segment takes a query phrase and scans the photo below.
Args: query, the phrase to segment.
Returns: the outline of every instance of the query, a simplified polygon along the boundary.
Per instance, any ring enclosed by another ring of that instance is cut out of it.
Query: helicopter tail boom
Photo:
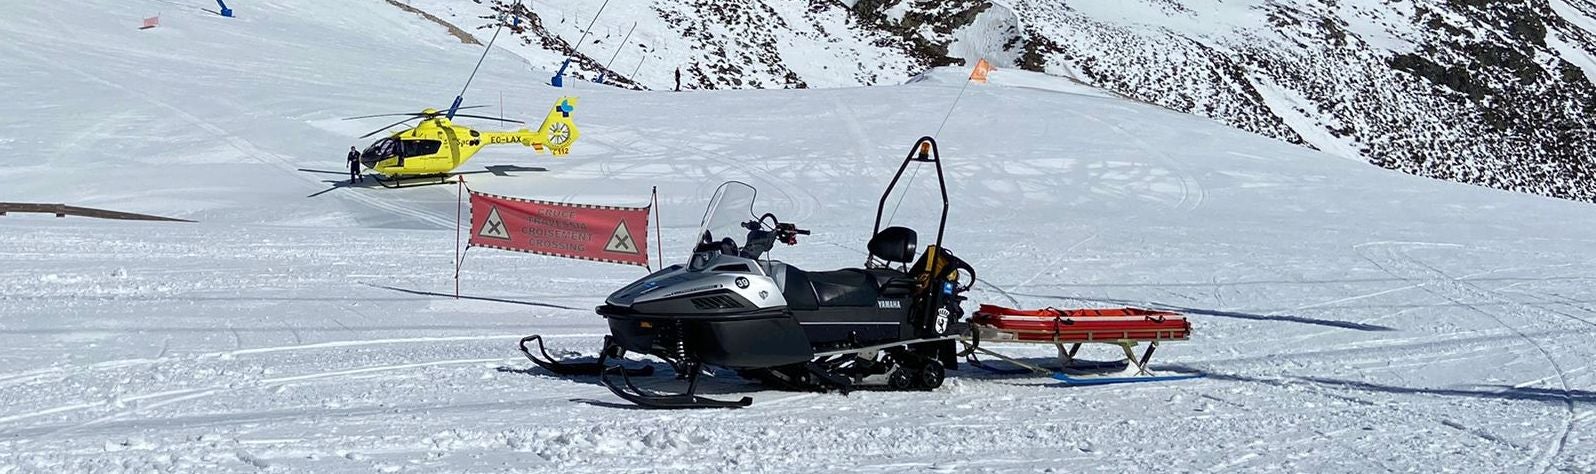
[[[518,143],[524,146],[533,147],[540,152],[544,150],[544,144],[539,135],[527,129],[524,128],[519,130],[498,132],[492,131],[485,131],[481,132],[481,139],[485,145],[494,145],[513,144]]]

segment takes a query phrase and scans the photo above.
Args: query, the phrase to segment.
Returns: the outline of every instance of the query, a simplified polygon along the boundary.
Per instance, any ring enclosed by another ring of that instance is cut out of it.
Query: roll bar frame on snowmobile
[[[933,254],[928,251],[914,267],[924,266],[923,271],[939,273],[931,277],[941,277],[948,273],[963,270],[969,273],[973,284],[975,273],[972,267],[956,257],[944,248],[943,241],[950,208],[948,189],[937,143],[932,136],[924,136],[917,140],[903,161],[878,202],[878,208],[872,233],[872,240],[882,236],[883,230],[889,230],[893,228],[882,229],[882,222],[886,204],[911,162],[930,163],[935,169],[942,207],[940,212]],[[877,263],[877,249],[871,248],[866,263],[867,267],[877,264],[885,265],[885,261]],[[934,292],[939,289],[929,288],[926,290]],[[970,285],[966,285],[961,289],[968,290]]]
[[[878,238],[883,237],[883,220],[886,203],[912,162],[931,164],[935,171],[942,205],[934,245],[928,249],[918,262],[904,268],[912,274],[922,271],[926,273],[916,275],[926,281],[934,281],[948,277],[961,270],[969,274],[970,282],[957,289],[927,285],[919,289],[931,304],[923,305],[921,320],[928,330],[938,319],[937,310],[943,306],[943,297],[948,296],[963,301],[963,297],[951,296],[969,290],[974,283],[976,274],[973,267],[955,256],[943,247],[943,241],[950,208],[950,200],[938,145],[934,137],[924,136],[917,140],[902,162],[878,202],[878,208],[872,233],[872,247]],[[889,265],[883,257],[879,263],[876,248],[870,248],[866,263],[867,268],[873,265]],[[956,359],[950,355],[943,362],[949,367],[956,367]],[[957,319],[960,315],[954,314],[948,319]],[[894,228],[884,229],[890,231]]]
[[[938,144],[932,136],[924,136],[917,140],[900,165],[893,178],[882,195],[878,203],[878,208],[871,236],[878,235],[882,229],[882,220],[888,199],[912,161],[933,163],[936,172],[942,204],[935,246],[940,254],[950,205]]]

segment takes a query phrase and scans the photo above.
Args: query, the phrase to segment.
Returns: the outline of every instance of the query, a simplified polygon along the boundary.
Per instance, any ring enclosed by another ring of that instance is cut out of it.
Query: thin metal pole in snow
[[[500,23],[489,43],[485,46],[484,51],[473,69],[461,91],[457,96],[447,113],[446,117],[452,120],[463,101],[463,94],[468,90],[470,85],[486,57],[495,43],[497,37],[503,29],[504,24],[501,18]],[[520,5],[520,0],[518,0],[513,6]]]
[[[578,42],[572,49],[572,56],[575,56],[585,41],[585,38],[588,36],[597,20],[602,14],[602,12],[607,5],[609,0],[605,0],[601,5],[600,9],[598,10],[588,26],[584,31]]]
[[[635,84],[637,80],[637,74],[644,63],[647,57],[646,55],[642,55],[636,67],[634,68],[634,72],[627,78],[631,79]]]
[[[462,265],[461,234],[460,232],[463,201],[464,185],[465,176],[459,176],[457,182],[456,236],[454,281],[455,285],[455,299],[460,299],[460,285],[459,281],[460,269]]]
[[[967,78],[945,116],[935,133],[931,134],[933,138],[939,138],[941,132],[955,110],[957,105],[968,86],[973,81]],[[901,204],[908,193],[904,192],[895,204],[892,212],[887,219],[888,225],[892,222]],[[911,185],[917,176],[920,167],[917,166],[909,179],[905,185],[906,188]]]
[[[661,226],[659,215],[659,209],[657,195],[657,185],[651,191],[651,206],[654,216],[654,220],[656,243],[656,253],[658,256],[659,263],[663,269],[664,267],[662,239],[660,228]]]
[[[960,90],[953,103],[950,107],[942,122],[937,130],[932,136],[934,138],[938,138],[940,133],[943,129],[950,118],[952,113],[955,111],[957,105],[968,86],[972,81],[967,78]]]
[[[619,54],[625,46],[630,36],[635,30],[637,24],[635,21],[634,23],[617,48],[611,59],[605,65],[605,70],[610,70],[614,60],[617,59]]]

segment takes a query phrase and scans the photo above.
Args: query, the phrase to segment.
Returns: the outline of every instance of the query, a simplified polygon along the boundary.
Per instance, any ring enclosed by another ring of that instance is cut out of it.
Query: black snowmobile
[[[852,390],[857,389],[930,390],[942,385],[945,370],[954,367],[962,300],[974,279],[974,270],[941,246],[948,212],[947,190],[935,141],[926,136],[916,142],[880,199],[866,267],[826,271],[807,271],[765,256],[778,242],[791,245],[808,232],[767,213],[754,212],[755,188],[740,182],[726,182],[716,192],[705,215],[689,263],[662,269],[613,293],[595,310],[609,321],[610,332],[596,361],[558,361],[548,355],[538,335],[521,339],[520,348],[537,366],[565,375],[597,375],[616,395],[641,406],[659,408],[747,407],[753,400],[721,401],[696,395],[697,379],[707,365],[735,370],[739,375],[782,390]],[[935,244],[917,258],[917,232],[904,227],[881,227],[887,199],[911,163],[934,165],[943,200]],[[652,367],[626,368],[618,364],[628,350],[667,360],[679,378],[687,379],[687,391],[680,394],[659,394],[636,387],[630,377],[652,374]],[[536,341],[538,357],[527,346]]]

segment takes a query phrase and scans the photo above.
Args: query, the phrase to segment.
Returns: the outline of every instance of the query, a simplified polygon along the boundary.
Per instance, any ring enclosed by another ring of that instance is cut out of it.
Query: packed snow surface
[[[10,100],[0,122],[0,201],[58,202],[192,219],[198,224],[134,223],[12,214],[0,223],[0,473],[43,471],[676,471],[867,472],[892,471],[1344,471],[1588,472],[1596,463],[1592,334],[1596,329],[1596,209],[1590,205],[1429,180],[1374,168],[1048,77],[1000,69],[988,85],[963,86],[964,70],[938,70],[906,85],[822,90],[643,93],[590,86],[553,90],[509,52],[491,53],[467,99],[514,118],[534,118],[562,93],[582,96],[575,117],[585,135],[568,157],[535,156],[525,148],[489,148],[461,171],[514,164],[539,170],[468,175],[474,189],[523,197],[596,204],[643,205],[658,186],[666,260],[681,261],[702,209],[720,181],[738,179],[759,187],[766,209],[815,233],[775,257],[814,270],[860,264],[879,192],[915,138],[935,133],[945,156],[952,204],[946,246],[974,265],[981,277],[972,301],[1031,308],[1132,305],[1178,309],[1192,316],[1195,338],[1161,348],[1154,369],[1205,373],[1204,380],[1070,389],[1046,378],[996,376],[962,367],[936,392],[823,394],[768,391],[721,371],[706,387],[715,397],[756,399],[747,410],[682,412],[633,410],[591,379],[557,377],[532,367],[512,346],[522,334],[543,333],[558,350],[594,355],[606,328],[592,308],[643,270],[479,249],[469,251],[454,300],[455,186],[393,190],[346,184],[338,169],[353,138],[383,124],[340,117],[446,106],[481,50],[450,38],[443,27],[379,1],[256,0],[227,20],[199,10],[203,2],[93,1],[15,3],[0,21],[0,81]],[[932,179],[920,173],[895,219],[931,235]],[[1050,346],[1004,346],[1012,354],[1045,362]],[[163,26],[138,32],[139,18],[159,12]]]

